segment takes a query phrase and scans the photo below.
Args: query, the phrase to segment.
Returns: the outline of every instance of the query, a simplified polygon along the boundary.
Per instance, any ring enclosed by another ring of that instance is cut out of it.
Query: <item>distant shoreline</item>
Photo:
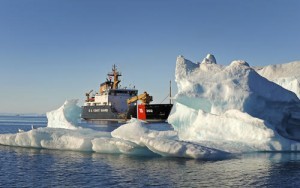
[[[19,113],[0,113],[0,116],[22,116],[20,117],[29,116],[33,117],[31,116],[38,117],[45,117],[46,115],[47,114],[42,114],[28,113],[23,113],[25,114]]]

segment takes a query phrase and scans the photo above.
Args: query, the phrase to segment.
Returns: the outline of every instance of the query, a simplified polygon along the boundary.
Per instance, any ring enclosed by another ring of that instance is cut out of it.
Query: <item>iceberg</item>
[[[74,129],[78,129],[79,127],[78,122],[80,118],[81,109],[78,105],[77,107],[78,99],[73,99],[71,100],[67,100],[61,107],[56,110],[51,111],[46,113],[47,119],[48,119],[48,123],[47,127],[55,128]]]
[[[237,153],[260,151],[300,151],[300,112],[299,89],[299,62],[283,65],[270,66],[263,68],[253,68],[246,62],[242,60],[235,60],[227,66],[217,64],[216,58],[212,54],[208,54],[200,63],[194,63],[181,56],[177,58],[175,74],[175,78],[178,88],[178,92],[174,98],[175,103],[167,122],[173,126],[169,128],[164,128],[164,124],[151,124],[133,118],[125,124],[120,126],[111,132],[99,131],[80,126],[79,120],[81,109],[77,104],[78,100],[68,100],[59,108],[47,113],[48,122],[47,127],[38,128],[25,132],[20,132],[13,134],[0,134],[0,144],[12,146],[66,150],[84,151],[102,153],[112,153],[143,156],[153,156],[178,157],[200,159],[223,159]]]
[[[177,57],[175,76],[175,80],[178,86],[178,92],[175,97],[176,102],[175,107],[168,120],[178,132],[179,139],[201,143],[202,145],[230,152],[269,151],[274,151],[291,150],[300,138],[300,100],[294,92],[287,90],[257,73],[247,62],[240,60],[233,61],[230,65],[226,66],[218,65],[214,57],[210,53],[202,62],[197,64],[190,61],[181,56]]]

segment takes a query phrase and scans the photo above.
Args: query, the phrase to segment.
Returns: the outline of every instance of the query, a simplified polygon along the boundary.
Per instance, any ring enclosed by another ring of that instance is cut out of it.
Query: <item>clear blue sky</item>
[[[160,102],[168,93],[169,80],[174,80],[176,57],[182,55],[194,62],[201,61],[208,52],[214,54],[218,63],[225,65],[236,59],[246,60],[252,66],[284,63],[300,59],[300,1],[294,0],[283,1],[255,0],[248,1],[238,0],[111,0],[0,0],[0,113],[8,112],[15,113],[43,113],[58,108],[66,99],[79,98],[81,105],[85,97],[84,93],[91,89],[98,90],[99,83],[105,80],[107,72],[111,70],[112,64],[117,64],[123,75],[122,85],[135,85],[141,92],[148,91],[154,98],[156,102]]]

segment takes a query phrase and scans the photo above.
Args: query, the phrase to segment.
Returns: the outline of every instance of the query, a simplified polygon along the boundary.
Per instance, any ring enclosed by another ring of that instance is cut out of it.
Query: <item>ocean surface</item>
[[[0,145],[0,187],[300,187],[300,153],[286,152],[261,152],[236,155],[224,160],[208,161],[180,158],[152,157],[133,156],[121,154],[102,154],[90,152],[82,152],[39,149],[5,146]],[[31,129],[32,124],[35,128],[47,126],[47,118],[42,116],[0,116],[0,134],[13,133],[17,133],[19,129],[26,131]],[[81,125],[96,129],[111,131],[119,125],[117,124],[100,126],[82,121]]]

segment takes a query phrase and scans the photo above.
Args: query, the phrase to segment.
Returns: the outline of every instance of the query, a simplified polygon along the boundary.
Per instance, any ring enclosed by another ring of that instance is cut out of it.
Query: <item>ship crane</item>
[[[86,97],[86,102],[90,102],[90,94],[94,91],[92,90],[88,91],[90,92],[85,93],[85,94],[87,98]]]
[[[139,100],[143,103],[141,104],[148,104],[153,101],[152,95],[151,97],[147,92],[144,92],[144,93],[137,96],[135,96],[127,100],[127,103],[128,105],[135,102]]]

